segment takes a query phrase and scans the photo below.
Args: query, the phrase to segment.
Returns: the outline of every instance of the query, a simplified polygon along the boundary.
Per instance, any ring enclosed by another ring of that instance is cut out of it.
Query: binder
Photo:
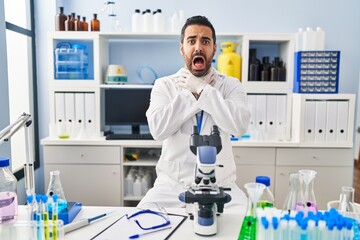
[[[75,117],[76,125],[75,123],[77,133],[75,134],[78,138],[79,136],[79,134],[84,134],[85,130],[85,121],[84,123],[85,115],[85,102],[84,93],[75,93]]]
[[[90,136],[94,134],[95,130],[95,94],[93,93],[85,93],[84,97],[85,103],[85,125],[86,131]]]
[[[326,135],[325,133],[326,142],[336,142],[337,121],[337,101],[327,101],[326,114]]]
[[[266,135],[266,95],[257,95],[256,98],[256,127],[259,132],[259,136],[260,140],[264,139]]]
[[[287,104],[287,95],[279,95],[277,96],[276,119],[277,139],[281,140],[285,140],[286,136],[286,116],[287,108],[286,110]]]
[[[348,137],[348,129],[349,103],[346,99],[345,101],[338,101],[337,114],[337,127],[336,138],[336,142],[346,142]]]
[[[70,137],[74,137],[75,133],[76,126],[75,125],[75,97],[74,93],[64,93],[65,97],[65,112],[66,126],[68,130]]]
[[[247,95],[247,101],[248,105],[251,115],[249,124],[248,128],[247,133],[250,137],[251,138],[255,140],[257,139],[256,128],[256,95]]]
[[[276,127],[277,103],[277,96],[275,95],[267,95],[266,98],[266,125],[267,139],[270,140],[275,140],[277,134],[276,129],[277,131]]]
[[[58,93],[55,93],[55,117],[56,131],[56,135],[60,138],[68,138],[69,136],[67,129],[66,121],[65,116],[65,94],[60,92],[56,92]]]
[[[316,106],[315,125],[315,142],[325,142],[326,121],[326,101],[316,101]]]
[[[315,112],[316,108],[315,101],[305,101],[304,123],[304,142],[314,142],[315,138],[314,139],[315,121]]]

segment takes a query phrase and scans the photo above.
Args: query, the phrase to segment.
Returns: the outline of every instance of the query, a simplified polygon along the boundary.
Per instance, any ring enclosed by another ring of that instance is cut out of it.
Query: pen
[[[100,219],[106,216],[110,216],[109,215],[114,212],[109,212],[111,213],[105,213],[91,218],[83,219],[82,219],[73,223],[67,224],[69,225],[64,226],[64,231],[65,235],[67,233],[83,227],[88,225],[94,221],[98,219]]]
[[[138,234],[137,234],[130,236],[129,235],[129,239],[136,239],[144,235],[160,231],[168,229],[169,229],[173,226],[168,226],[163,228],[162,228],[151,231],[146,232]]]

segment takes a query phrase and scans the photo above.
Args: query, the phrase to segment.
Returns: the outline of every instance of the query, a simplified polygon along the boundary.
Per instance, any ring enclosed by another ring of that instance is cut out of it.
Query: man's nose
[[[195,45],[195,52],[202,52],[202,47],[200,43],[201,42],[197,42]]]

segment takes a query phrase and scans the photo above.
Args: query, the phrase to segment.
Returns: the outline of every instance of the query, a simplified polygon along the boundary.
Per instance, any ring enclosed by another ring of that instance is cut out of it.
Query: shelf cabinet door
[[[76,164],[72,165],[50,164],[45,164],[44,170],[45,174],[45,187],[48,187],[50,175],[50,171],[60,170],[60,177],[62,185],[67,201],[76,201],[88,206],[121,206],[122,201],[121,197],[122,187],[120,183],[121,176],[120,175],[120,165],[84,165]]]

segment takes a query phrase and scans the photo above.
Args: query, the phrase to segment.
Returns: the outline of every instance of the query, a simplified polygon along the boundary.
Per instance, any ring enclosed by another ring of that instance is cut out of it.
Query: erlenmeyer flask
[[[342,213],[355,212],[354,205],[354,188],[345,186],[344,185],[341,189],[341,192],[339,202],[338,211]]]
[[[306,211],[307,212],[311,211],[312,212],[317,213],[318,209],[317,208],[316,200],[314,190],[314,182],[317,172],[313,170],[299,170],[300,177],[302,184],[303,196],[304,196]]]
[[[54,194],[58,195],[58,201],[57,199],[58,205],[58,211],[59,213],[67,210],[67,203],[60,179],[60,171],[51,171],[50,174],[50,180],[49,185],[47,190],[47,194],[49,197],[49,198],[53,196]]]
[[[289,188],[288,193],[283,206],[283,210],[288,212],[289,213],[292,211],[303,211],[304,209],[304,198],[302,194],[301,186],[300,175],[299,173],[290,173],[289,178]]]
[[[246,188],[248,195],[248,199],[247,212],[244,218],[238,238],[238,240],[256,240],[256,232],[257,218],[256,209],[257,203],[262,194],[266,187],[264,184],[260,183],[247,183],[243,186]]]

